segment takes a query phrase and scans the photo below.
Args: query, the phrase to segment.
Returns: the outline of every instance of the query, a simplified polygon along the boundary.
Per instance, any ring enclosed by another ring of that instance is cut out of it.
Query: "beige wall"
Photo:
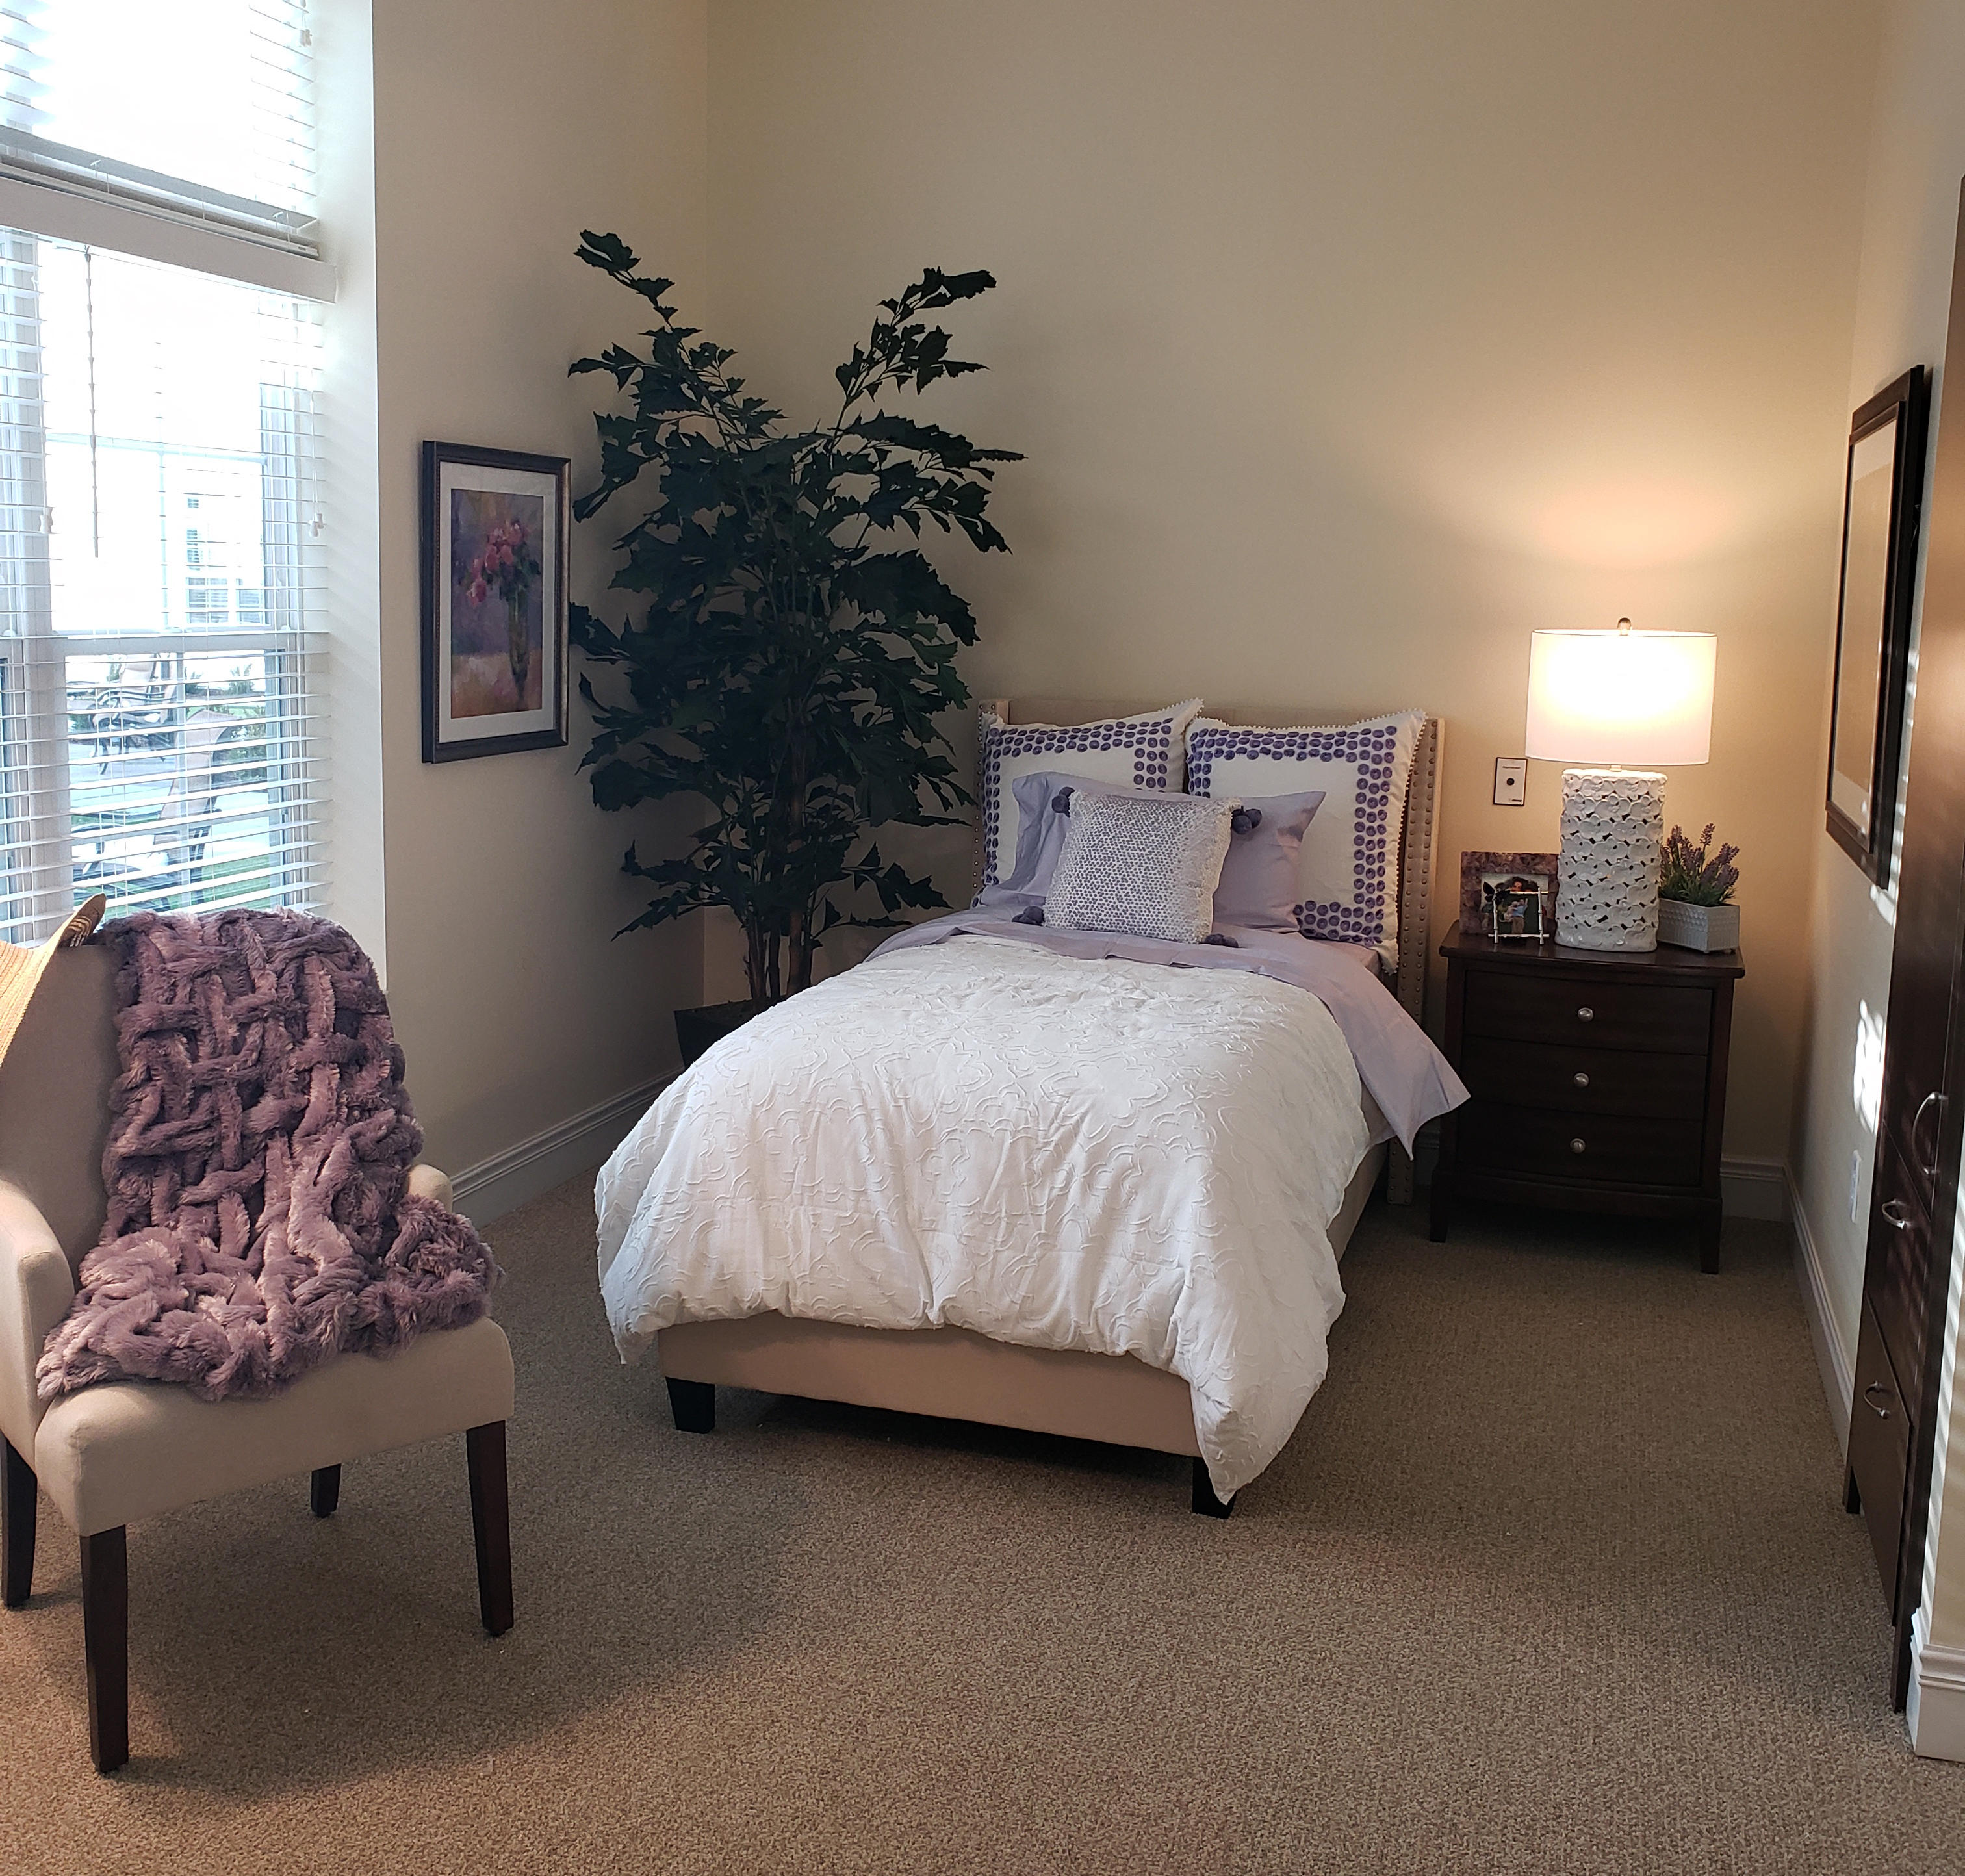
[[[1522,750],[1528,635],[1537,626],[1638,623],[1721,634],[1713,764],[1673,775],[1668,813],[1695,827],[1709,816],[1745,848],[1745,983],[1727,1143],[1736,1155],[1783,1155],[1804,982],[1806,887],[1819,813],[1815,729],[1833,610],[1849,330],[1874,52],[1872,10],[1837,0],[1578,7],[1565,0],[1364,6],[843,1],[821,8],[720,0],[710,15],[710,255],[716,327],[769,393],[814,414],[873,302],[927,264],[993,269],[1002,290],[960,317],[960,335],[992,368],[933,405],[976,438],[1029,452],[1001,485],[1010,561],[942,557],[979,608],[984,639],[966,668],[977,690],[1186,693],[1347,712],[1421,702],[1451,720],[1442,848],[1554,845],[1559,771],[1533,764],[1525,809],[1490,806],[1493,758]]]
[[[419,758],[418,464],[427,438],[573,456],[577,488],[593,472],[591,381],[565,378],[569,360],[635,328],[631,298],[573,259],[582,227],[620,227],[658,257],[687,293],[704,278],[704,8],[702,1],[592,0],[544,9],[530,0],[377,0],[374,9],[375,388],[378,447],[383,831],[389,992],[431,1158],[455,1169],[500,1152],[674,1066],[668,1010],[698,997],[700,941],[692,927],[611,941],[641,901],[617,867],[631,836],[665,838],[659,824],[598,814],[575,770],[586,737],[577,703],[571,748],[425,767]],[[598,530],[580,528],[574,540],[574,594],[595,601],[605,578]]]

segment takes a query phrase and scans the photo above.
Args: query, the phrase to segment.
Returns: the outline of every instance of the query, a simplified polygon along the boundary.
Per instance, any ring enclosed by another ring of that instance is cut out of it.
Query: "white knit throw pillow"
[[[1211,931],[1214,896],[1229,845],[1233,813],[1240,800],[1170,793],[1158,797],[1101,796],[1080,790],[1072,796],[1068,825],[1044,907],[1044,922],[1069,928],[1107,931],[1192,944],[1204,941]]]

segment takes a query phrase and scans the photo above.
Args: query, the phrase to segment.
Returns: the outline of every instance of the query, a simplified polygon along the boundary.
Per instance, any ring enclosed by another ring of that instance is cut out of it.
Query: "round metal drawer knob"
[[[1576,1012],[1578,1020],[1587,1022],[1594,1020],[1594,1009],[1587,1005],[1579,1006]]]
[[[1590,1084],[1590,1078],[1587,1072],[1577,1071],[1573,1076],[1574,1085],[1580,1088],[1587,1088]]]
[[[1572,1138],[1569,1143],[1569,1149],[1572,1154],[1579,1155],[1584,1154],[1587,1149],[1586,1141],[1580,1137]]]

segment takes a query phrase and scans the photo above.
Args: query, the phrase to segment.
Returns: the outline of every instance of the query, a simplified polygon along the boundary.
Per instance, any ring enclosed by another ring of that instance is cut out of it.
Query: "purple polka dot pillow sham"
[[[1398,848],[1413,755],[1424,713],[1413,710],[1344,726],[1257,729],[1199,717],[1188,729],[1186,754],[1188,787],[1194,793],[1250,799],[1319,789],[1326,797],[1305,831],[1299,857],[1299,897],[1291,909],[1296,928],[1307,937],[1356,943],[1375,948],[1387,969],[1395,967],[1397,956]]]
[[[1067,771],[1092,780],[1158,791],[1182,791],[1185,787],[1184,738],[1202,706],[1200,699],[1191,699],[1156,712],[1078,725],[1006,724],[991,710],[981,713],[979,777],[983,854],[981,886],[994,886],[1015,864],[1018,851],[1019,812],[1013,791],[1018,777],[1042,769]]]

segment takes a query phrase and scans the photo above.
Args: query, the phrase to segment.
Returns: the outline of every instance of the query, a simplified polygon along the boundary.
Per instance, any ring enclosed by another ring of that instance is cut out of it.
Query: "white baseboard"
[[[550,1127],[453,1176],[456,1208],[481,1226],[606,1160],[665,1086],[666,1076],[638,1086]]]
[[[1921,1611],[1913,1621],[1912,1667],[1906,1713],[1914,1750],[1922,1757],[1965,1763],[1965,1648],[1934,1644],[1923,1639],[1923,1617]]]
[[[1783,1161],[1726,1157],[1722,1160],[1720,1177],[1722,1209],[1725,1216],[1786,1222],[1790,1215],[1787,1169]]]
[[[1829,1299],[1825,1269],[1798,1192],[1790,1175],[1787,1185],[1794,1237],[1796,1270],[1832,1422],[1845,1455],[1853,1393],[1854,1356]]]

